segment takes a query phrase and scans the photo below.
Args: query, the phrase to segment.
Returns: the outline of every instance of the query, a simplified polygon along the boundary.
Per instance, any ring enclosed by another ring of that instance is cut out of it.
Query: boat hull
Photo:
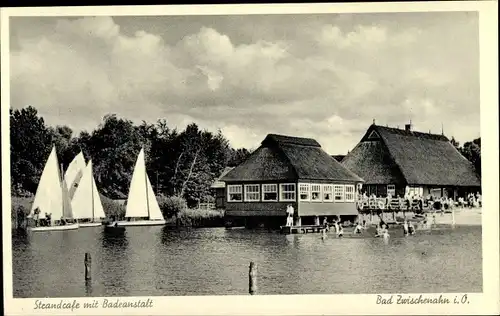
[[[77,223],[73,224],[70,224],[58,226],[52,226],[32,227],[28,227],[28,230],[34,232],[54,231],[61,231],[78,229],[80,225]]]
[[[89,223],[79,223],[79,227],[81,228],[90,227],[98,227],[104,225],[100,222],[93,222]]]
[[[158,226],[165,225],[167,221],[163,220],[139,220],[137,221],[121,221],[116,224],[119,226]]]

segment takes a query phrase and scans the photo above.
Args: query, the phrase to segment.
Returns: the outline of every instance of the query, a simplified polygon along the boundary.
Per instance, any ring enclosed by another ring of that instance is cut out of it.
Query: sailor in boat
[[[62,217],[60,219],[60,225],[63,226],[67,224],[66,220]]]
[[[38,227],[39,225],[39,216],[40,210],[37,206],[37,208],[35,208],[33,217],[34,221],[35,227]]]

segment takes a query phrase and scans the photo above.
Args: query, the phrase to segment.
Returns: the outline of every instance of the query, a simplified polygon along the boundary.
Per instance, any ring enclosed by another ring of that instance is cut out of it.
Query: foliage
[[[224,225],[224,211],[220,210],[202,209],[191,209],[187,208],[177,214],[176,220],[176,224],[180,226],[201,227],[219,227]]]
[[[462,146],[452,137],[450,141],[464,157],[468,159],[474,166],[477,172],[481,175],[481,139],[480,137],[471,141],[467,142]]]
[[[178,217],[179,214],[187,209],[187,203],[183,197],[175,196],[158,196],[157,199],[161,210],[163,214],[164,218]]]
[[[82,131],[76,136],[68,126],[48,127],[33,106],[21,109],[10,110],[11,138],[11,159],[13,195],[31,195],[35,193],[44,165],[53,145],[55,145],[60,162],[65,170],[75,155],[82,151],[86,160],[92,159],[94,175],[99,191],[105,196],[112,199],[123,199],[127,197],[134,166],[140,149],[144,147],[147,172],[154,190],[159,195],[182,197],[191,208],[202,202],[206,202],[212,199],[211,184],[220,174],[225,167],[240,164],[249,154],[248,149],[232,149],[227,140],[220,131],[214,133],[200,129],[194,122],[181,131],[170,128],[165,119],[160,119],[154,124],[143,122],[136,126],[132,121],[120,118],[113,114],[104,116],[100,125],[90,132]],[[121,214],[121,208],[108,204],[114,213]]]
[[[31,209],[31,205],[33,202],[33,197],[12,197],[11,202],[11,219],[13,228],[22,227],[25,222],[26,221]]]
[[[101,195],[100,197],[101,201],[106,217],[110,219],[121,220],[123,220],[125,216],[126,210],[126,209],[125,205]]]

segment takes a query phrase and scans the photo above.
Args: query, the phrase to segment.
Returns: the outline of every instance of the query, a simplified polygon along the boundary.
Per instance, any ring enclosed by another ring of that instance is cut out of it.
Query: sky
[[[91,131],[101,123],[104,116],[111,113],[138,123],[144,120],[152,123],[165,118],[170,126],[182,129],[191,122],[211,131],[221,130],[233,147],[257,148],[268,133],[315,138],[329,154],[345,154],[357,144],[374,120],[380,125],[403,128],[411,119],[414,130],[441,134],[442,126],[445,135],[462,143],[480,137],[479,106],[479,35],[478,16],[477,12],[427,12],[423,13],[376,13],[283,15],[107,17],[16,17],[10,19],[10,40],[11,108],[20,108],[33,105],[50,125],[67,125],[77,133],[83,130]]]

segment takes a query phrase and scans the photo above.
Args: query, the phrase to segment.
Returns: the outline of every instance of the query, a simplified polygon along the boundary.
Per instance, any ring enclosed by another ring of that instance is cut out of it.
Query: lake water
[[[258,266],[258,294],[265,294],[407,293],[424,292],[482,292],[481,226],[447,227],[443,226],[429,231],[418,231],[416,236],[402,237],[393,236],[386,244],[381,238],[336,238],[332,233],[323,241],[320,234],[284,235],[274,232],[239,229],[210,228],[174,230],[163,227],[127,227],[124,236],[105,235],[102,228],[81,228],[75,231],[32,233],[13,233],[13,280],[14,297],[137,296],[157,296],[248,294],[248,263],[253,260]],[[86,251],[92,254],[92,284],[84,284],[84,255]]]

